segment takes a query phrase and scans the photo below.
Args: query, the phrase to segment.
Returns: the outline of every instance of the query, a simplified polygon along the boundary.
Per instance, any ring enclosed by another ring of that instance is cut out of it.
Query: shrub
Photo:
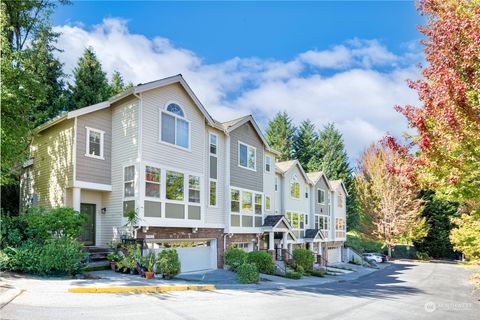
[[[415,255],[417,259],[422,260],[427,260],[429,259],[429,255],[427,253],[423,252],[421,252],[417,251]]]
[[[10,268],[11,258],[8,254],[3,251],[0,251],[0,271],[9,270]]]
[[[237,248],[229,248],[229,249],[225,251],[224,258],[224,263],[229,266],[230,266],[231,271],[236,271],[240,265],[244,264],[246,262],[247,258],[247,254],[244,250]]]
[[[254,263],[244,263],[238,267],[237,270],[237,278],[239,283],[246,284],[258,283],[259,281],[259,273],[257,267]]]
[[[62,237],[48,240],[42,250],[39,259],[39,272],[53,274],[75,274],[81,271],[82,267],[82,261],[87,254],[83,252],[82,247],[76,240],[65,236]]]
[[[296,266],[300,266],[306,271],[312,270],[314,261],[315,261],[315,258],[313,254],[310,250],[304,249],[295,249],[293,252],[293,259]]]
[[[25,233],[27,229],[26,220],[24,215],[20,216],[10,216],[2,211],[0,218],[1,235],[0,244],[1,248],[12,247],[20,247],[27,237]]]
[[[353,231],[349,231],[347,234],[347,239],[345,243],[346,246],[351,247],[360,253],[367,252],[383,252],[384,246],[383,242],[377,241],[373,241],[362,238],[361,234],[357,232]]]
[[[309,272],[309,275],[317,277],[324,277],[326,273],[323,271],[317,270],[313,270]]]
[[[300,265],[296,265],[295,267],[295,271],[298,273],[303,274],[305,273],[305,269]]]
[[[42,249],[39,245],[31,241],[26,241],[22,246],[18,248],[14,248],[10,247],[5,249],[5,251],[10,257],[10,261],[9,270],[30,273],[37,273],[41,270],[39,266],[40,261],[40,257]]]
[[[275,269],[275,266],[271,256],[266,252],[262,251],[253,251],[248,253],[247,258],[247,262],[250,263],[254,263],[257,267],[258,271],[261,273],[269,274],[273,274]]]
[[[285,277],[290,279],[294,279],[297,280],[302,278],[302,274],[297,272],[286,272]]]
[[[157,274],[161,274],[164,278],[169,279],[177,275],[180,271],[181,267],[179,258],[177,253],[175,249],[164,249],[158,254],[157,261]]]

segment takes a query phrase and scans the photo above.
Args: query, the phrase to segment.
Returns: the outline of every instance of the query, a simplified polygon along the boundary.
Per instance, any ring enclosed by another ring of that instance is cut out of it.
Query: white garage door
[[[340,263],[341,261],[341,247],[336,247],[332,248],[328,248],[328,262],[329,264],[334,263]]]
[[[151,241],[147,242],[148,248],[158,252],[166,248],[173,248],[177,251],[181,264],[181,273],[213,269],[216,269],[217,265],[216,244],[216,240],[196,241],[186,240],[184,241],[170,241],[166,242],[162,241],[152,243]]]

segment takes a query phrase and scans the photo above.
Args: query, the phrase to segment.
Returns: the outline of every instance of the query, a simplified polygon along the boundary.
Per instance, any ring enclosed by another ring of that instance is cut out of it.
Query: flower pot
[[[152,279],[154,276],[154,272],[150,272],[146,271],[145,274],[145,278],[148,279]]]
[[[112,271],[116,271],[116,262],[112,262],[114,261],[110,262],[110,266]]]

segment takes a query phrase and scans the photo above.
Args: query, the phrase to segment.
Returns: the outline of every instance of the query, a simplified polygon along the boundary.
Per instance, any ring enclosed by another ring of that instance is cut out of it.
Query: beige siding
[[[32,190],[38,197],[38,204],[44,206],[53,208],[65,206],[66,188],[73,183],[73,160],[74,128],[74,120],[65,120],[54,126],[43,131],[34,137],[32,145],[33,166],[32,177]]]
[[[142,93],[143,103],[143,141],[142,160],[149,161],[184,170],[203,174],[205,172],[206,152],[205,134],[206,134],[205,118],[198,108],[179,84],[174,84],[160,88],[155,89]],[[186,119],[190,122],[190,150],[185,150],[160,142],[160,112],[166,106],[167,102],[176,102],[184,111]]]
[[[138,155],[138,98],[120,102],[112,106],[112,161],[111,168],[112,192],[106,192],[102,193],[102,202],[107,212],[101,216],[99,222],[101,229],[101,234],[97,240],[97,244],[104,245],[111,241],[113,236],[113,228],[122,225],[123,182],[123,166],[129,164],[134,164]]]
[[[76,142],[77,146],[76,150],[76,181],[82,181],[103,184],[111,184],[111,150],[112,128],[112,115],[110,107],[84,115],[77,118],[77,138]],[[87,131],[86,127],[88,127],[104,131],[104,160],[86,156],[86,142],[88,137],[86,135]]]
[[[205,221],[206,225],[211,224],[225,224],[225,174],[225,156],[226,140],[223,132],[212,128],[209,128],[206,135],[206,155],[208,160],[210,155],[209,150],[209,134],[210,132],[217,135],[218,139],[217,158],[217,207],[209,207],[209,180],[210,174],[209,165],[209,161],[206,161],[205,172],[206,172],[205,185],[205,200],[206,208]]]
[[[231,175],[230,179],[231,186],[257,191],[263,192],[263,172],[264,158],[263,143],[250,122],[248,122],[234,130],[230,134],[231,138],[230,153],[230,169]],[[243,168],[238,165],[238,155],[239,141],[256,148],[256,171]]]
[[[308,198],[304,197],[307,190],[310,191],[310,187],[304,177],[298,166],[295,166],[286,173],[283,180],[283,193],[285,206],[284,211],[290,211],[308,213],[310,212],[310,193]],[[296,175],[300,185],[300,198],[298,199],[292,198],[290,194],[290,182],[293,175]]]

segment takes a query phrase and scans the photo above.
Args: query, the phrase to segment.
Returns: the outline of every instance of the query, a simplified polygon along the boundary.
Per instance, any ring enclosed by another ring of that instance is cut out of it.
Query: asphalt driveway
[[[273,319],[369,319],[480,319],[480,305],[477,296],[467,278],[472,271],[456,265],[437,263],[423,263],[401,262],[384,269],[351,281],[328,283],[316,286],[307,286],[282,289],[262,290],[248,289],[220,290],[212,292],[174,292],[166,294],[72,294],[50,288],[27,291],[0,310],[2,319],[130,319],[138,316],[151,319]]]

